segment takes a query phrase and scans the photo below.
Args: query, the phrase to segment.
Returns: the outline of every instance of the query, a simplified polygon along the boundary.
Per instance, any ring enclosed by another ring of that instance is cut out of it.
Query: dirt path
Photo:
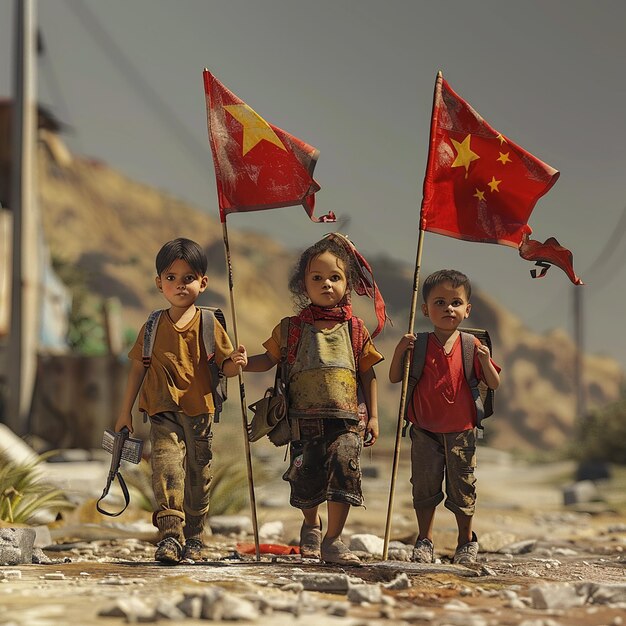
[[[208,621],[180,613],[179,606],[208,606],[207,594],[219,589],[219,601],[212,596],[211,615],[224,617],[227,605],[257,624],[313,626],[330,625],[414,624],[488,626],[554,626],[570,624],[584,626],[621,626],[626,605],[626,518],[608,508],[593,514],[565,509],[558,480],[571,474],[572,464],[530,465],[514,462],[509,456],[483,449],[478,470],[480,500],[475,524],[481,545],[479,564],[466,568],[449,564],[456,537],[453,515],[442,508],[436,520],[435,546],[439,562],[432,565],[419,565],[397,560],[381,562],[380,557],[363,555],[367,563],[361,568],[340,568],[317,564],[302,564],[297,557],[264,557],[259,564],[250,556],[239,560],[223,560],[235,553],[239,541],[250,541],[250,537],[210,537],[205,562],[169,567],[153,563],[154,544],[123,532],[123,526],[78,525],[63,539],[63,527],[55,531],[57,546],[45,552],[55,563],[0,568],[0,626],[82,626],[155,621],[157,605],[170,614],[170,623],[201,624]],[[352,510],[345,536],[363,532],[383,537],[388,499],[389,469],[379,459],[390,458],[383,453],[364,459],[366,508]],[[281,504],[287,502],[287,485],[275,480],[258,488],[259,522],[282,521],[284,543],[296,537],[300,521],[299,512]],[[391,538],[411,545],[416,529],[410,498],[406,461],[402,459],[395,501]],[[277,461],[276,466],[270,473],[280,477]],[[159,623],[168,619],[160,614]]]

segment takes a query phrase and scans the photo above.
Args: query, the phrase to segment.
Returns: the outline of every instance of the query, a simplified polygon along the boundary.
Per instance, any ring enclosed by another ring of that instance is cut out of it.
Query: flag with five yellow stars
[[[548,192],[559,177],[559,172],[492,128],[469,104],[457,95],[439,72],[437,77],[432,115],[429,152],[421,208],[420,229],[470,241],[501,244],[518,248],[522,257],[528,251],[529,235],[533,232],[527,222],[539,198]],[[564,249],[560,246],[557,254],[552,254],[552,237],[539,247],[535,247],[528,260],[545,261],[556,264],[563,269],[574,283],[579,284],[580,280],[574,273],[570,256],[561,254]]]
[[[319,218],[314,217],[315,193],[321,188],[312,176],[318,155],[318,150],[297,138],[270,124],[216,79],[209,71],[204,69],[204,79],[209,137],[213,155],[221,222],[225,222],[227,214],[291,206],[301,204],[313,221],[334,221],[334,215],[330,213]]]

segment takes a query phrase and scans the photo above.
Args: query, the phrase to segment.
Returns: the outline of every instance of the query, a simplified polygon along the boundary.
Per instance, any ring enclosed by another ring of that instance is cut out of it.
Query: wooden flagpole
[[[394,452],[389,496],[382,559],[387,560],[391,528],[391,520],[393,508],[395,485],[397,475],[400,453],[400,448],[403,424],[407,400],[407,393],[411,359],[411,353],[407,351],[404,357],[404,364],[399,411],[398,417]],[[415,266],[413,288],[410,311],[408,329],[407,333],[413,333],[416,313],[419,288],[419,281],[424,234],[424,230],[419,229],[419,233]]]
[[[242,371],[240,367],[238,375],[240,394],[242,421],[246,459],[251,513],[254,537],[256,561],[260,561],[260,553],[256,504],[252,466],[250,443],[248,436],[248,426],[244,383]],[[225,215],[222,223],[224,247],[228,271],[228,278],[233,331],[236,349],[240,344],[238,337],[236,312],[234,296],[234,291],[233,276],[226,220]]]
[[[404,357],[404,364],[401,395],[397,427],[388,506],[383,551],[383,560],[387,560],[395,486],[398,468],[403,421],[406,407],[408,383],[410,368],[411,354],[408,350]],[[420,224],[415,267],[413,289],[409,319],[408,332],[413,334],[419,287],[419,280],[425,225],[421,210],[420,215]],[[438,113],[437,102],[441,95],[442,72],[438,71],[436,79],[433,100],[426,174],[424,186],[426,192],[426,184],[434,157],[434,146],[436,139],[436,132],[438,120]]]

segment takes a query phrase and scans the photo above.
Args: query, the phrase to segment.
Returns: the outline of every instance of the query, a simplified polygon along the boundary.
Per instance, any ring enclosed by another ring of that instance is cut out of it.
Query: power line
[[[107,32],[98,19],[90,10],[84,2],[74,2],[66,0],[66,4],[79,20],[114,66],[137,92],[148,107],[161,119],[165,126],[170,128],[176,139],[192,159],[195,165],[206,175],[206,167],[209,162],[208,149],[208,138],[206,146],[181,123],[176,114],[160,95],[159,91],[153,88],[140,71]]]

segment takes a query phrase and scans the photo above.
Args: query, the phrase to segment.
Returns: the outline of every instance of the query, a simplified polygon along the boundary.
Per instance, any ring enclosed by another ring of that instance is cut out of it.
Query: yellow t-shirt
[[[144,379],[139,398],[139,409],[151,415],[165,411],[182,412],[187,415],[192,416],[208,413],[214,413],[215,409],[211,389],[211,379],[206,351],[203,343],[201,329],[201,314],[199,308],[192,320],[183,328],[176,327],[166,310],[161,316],[156,331],[151,362]],[[234,350],[226,331],[216,319],[214,325],[215,347],[215,359],[219,368]],[[134,360],[142,361],[144,325],[141,329],[134,345],[127,356]]]

